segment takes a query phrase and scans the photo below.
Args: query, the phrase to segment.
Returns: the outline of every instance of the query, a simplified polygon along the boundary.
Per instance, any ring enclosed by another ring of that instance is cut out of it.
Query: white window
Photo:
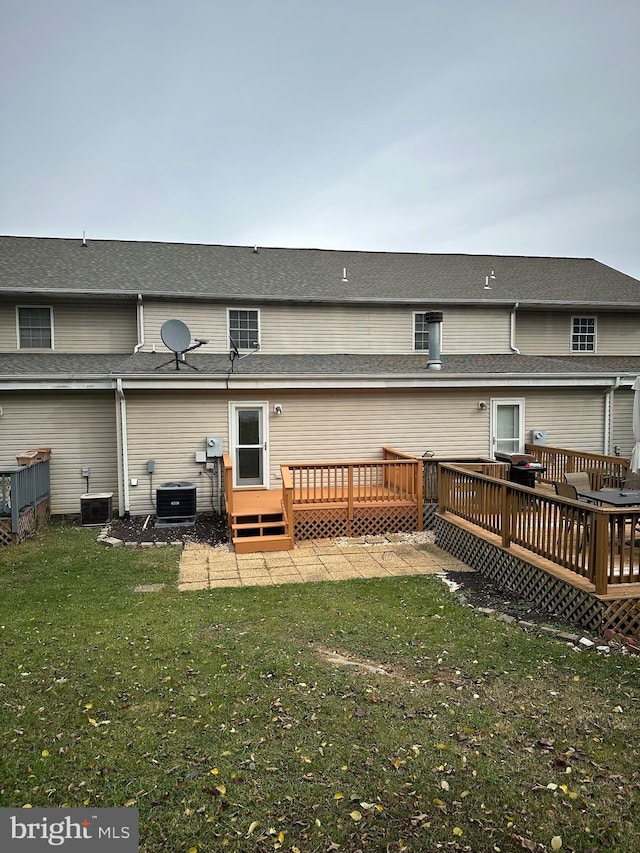
[[[572,320],[571,347],[571,352],[596,352],[596,318],[592,317],[574,316]]]
[[[228,329],[230,342],[230,346],[239,350],[253,350],[259,348],[260,340],[259,317],[259,311],[251,309],[228,309]]]
[[[415,351],[428,351],[429,347],[428,336],[428,325],[425,320],[425,312],[413,312],[413,347]]]
[[[53,313],[51,307],[45,306],[18,306],[16,319],[17,327],[18,345],[19,349],[53,349]]]

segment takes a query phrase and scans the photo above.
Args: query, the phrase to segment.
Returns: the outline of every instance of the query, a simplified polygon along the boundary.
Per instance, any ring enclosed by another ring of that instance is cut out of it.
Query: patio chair
[[[622,484],[622,489],[631,491],[640,490],[640,473],[630,473],[628,472],[625,477]]]
[[[556,495],[574,500],[581,503],[586,504],[587,500],[581,500],[574,485],[566,482],[553,482]],[[583,512],[579,512],[576,518],[579,530],[578,549],[581,550],[585,547],[589,540],[590,534],[590,526],[587,522],[586,516]],[[564,524],[571,528],[571,519],[565,517]]]
[[[589,475],[585,470],[580,472],[566,473],[564,475],[565,483],[573,486],[576,492],[582,492],[591,491],[592,487]],[[578,494],[574,499],[580,500],[587,503],[598,505],[600,505],[599,501],[588,498],[583,498]]]

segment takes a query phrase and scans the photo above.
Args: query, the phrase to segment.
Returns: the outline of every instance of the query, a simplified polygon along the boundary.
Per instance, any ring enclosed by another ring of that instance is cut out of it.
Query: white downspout
[[[510,313],[510,349],[516,354],[520,354],[519,349],[515,347],[515,332],[516,326],[515,322],[516,318],[516,311],[519,306],[519,302],[516,302],[512,309]]]
[[[133,350],[134,354],[138,353],[140,349],[144,346],[145,341],[144,324],[144,312],[142,294],[138,292],[137,311],[137,334],[138,342]]]
[[[116,383],[119,402],[120,426],[120,437],[122,460],[123,500],[124,518],[130,518],[130,496],[129,489],[128,456],[127,421],[126,402],[122,384],[122,378],[117,378]]]
[[[611,452],[610,447],[612,433],[614,392],[620,386],[621,382],[620,377],[616,377],[614,384],[605,392],[604,430],[603,445],[603,453],[609,456]]]

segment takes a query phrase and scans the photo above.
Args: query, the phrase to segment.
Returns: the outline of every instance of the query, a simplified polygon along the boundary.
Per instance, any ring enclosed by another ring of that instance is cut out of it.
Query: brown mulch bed
[[[145,516],[136,516],[128,519],[120,518],[112,520],[109,531],[110,536],[127,542],[170,543],[174,542],[216,545],[224,544],[229,541],[226,521],[225,517],[215,513],[200,513],[196,516],[195,525],[186,525],[156,526],[156,519],[155,515]]]

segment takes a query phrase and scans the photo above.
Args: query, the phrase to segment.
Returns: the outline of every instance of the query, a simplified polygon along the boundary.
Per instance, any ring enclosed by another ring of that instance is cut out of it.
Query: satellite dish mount
[[[176,319],[172,319],[163,323],[160,332],[161,338],[163,342],[168,349],[173,351],[174,355],[170,360],[159,365],[155,369],[159,369],[172,363],[175,363],[175,370],[181,370],[181,364],[197,371],[198,368],[186,361],[184,357],[186,353],[196,349],[201,346],[208,343],[207,339],[195,338],[195,344],[191,345],[191,334],[187,325],[181,321]]]

